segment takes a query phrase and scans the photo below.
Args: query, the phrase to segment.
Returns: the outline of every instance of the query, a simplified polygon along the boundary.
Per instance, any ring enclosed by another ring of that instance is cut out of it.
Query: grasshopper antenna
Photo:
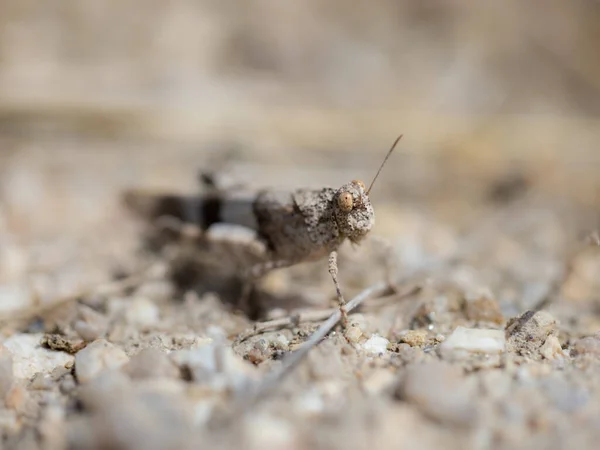
[[[401,133],[396,139],[388,152],[379,168],[368,189],[366,194],[369,195],[370,192],[382,169],[386,163],[391,154],[400,140],[403,136]]]

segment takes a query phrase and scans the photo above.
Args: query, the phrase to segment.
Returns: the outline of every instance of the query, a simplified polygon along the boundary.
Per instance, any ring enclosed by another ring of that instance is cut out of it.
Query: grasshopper
[[[375,221],[375,213],[369,197],[372,188],[386,162],[402,137],[401,134],[392,144],[368,189],[361,180],[353,180],[338,188],[304,189],[284,192],[265,189],[253,195],[244,194],[226,195],[217,188],[213,177],[207,174],[202,175],[202,181],[211,190],[203,195],[153,194],[137,190],[126,191],[124,198],[129,207],[151,222],[175,223],[192,226],[197,231],[195,251],[213,255],[211,260],[219,264],[228,264],[241,273],[245,282],[241,299],[246,298],[254,282],[272,270],[291,266],[300,263],[328,259],[328,267],[335,289],[338,304],[342,314],[342,324],[346,325],[345,301],[338,278],[337,250],[346,239],[355,245],[361,243],[373,228]],[[236,258],[243,253],[244,258]]]

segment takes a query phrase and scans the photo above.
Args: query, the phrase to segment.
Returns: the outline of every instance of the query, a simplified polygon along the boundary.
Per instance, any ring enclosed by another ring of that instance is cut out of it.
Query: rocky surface
[[[405,206],[380,201],[378,226],[388,231],[399,264],[397,293],[368,301],[350,316],[346,331],[337,328],[308,353],[308,357],[279,383],[270,378],[313,333],[335,303],[326,268],[320,262],[275,272],[266,278],[252,298],[262,306],[251,317],[231,304],[240,288],[233,279],[221,289],[182,247],[174,260],[173,253],[140,251],[143,229],[122,209],[116,209],[122,233],[107,227],[98,246],[92,239],[79,256],[91,267],[84,275],[89,287],[82,292],[70,274],[78,253],[55,257],[59,244],[41,246],[32,235],[32,247],[3,247],[0,252],[15,278],[6,278],[2,296],[12,296],[5,308],[22,307],[3,318],[0,353],[0,430],[5,448],[81,449],[194,448],[200,445],[217,448],[331,448],[439,448],[474,449],[596,447],[600,409],[600,342],[596,303],[599,249],[585,240],[569,238],[570,230],[541,192],[534,202],[547,213],[516,203],[497,208],[500,215],[521,218],[503,229],[475,217],[469,230],[458,231],[462,212],[435,220]],[[377,249],[367,244],[357,249],[343,247],[340,256],[340,275],[349,297],[383,278]],[[58,297],[52,283],[33,283],[39,300],[24,301],[21,286],[39,270],[20,263],[30,254],[51,262],[52,277],[69,279],[67,294]],[[247,406],[256,387],[265,380],[272,380],[256,403]],[[381,181],[380,198],[391,196],[394,188]],[[73,236],[85,241],[88,230],[70,230]],[[273,321],[274,327],[253,328],[257,321]],[[104,271],[104,278],[92,283],[93,275]],[[422,201],[436,205],[437,194]]]
[[[333,331],[281,384],[274,384],[249,411],[244,406],[255,386],[282,366],[287,357],[307,339],[320,322],[295,322],[277,329],[245,333],[254,322],[213,295],[180,290],[164,270],[154,270],[129,286],[62,304],[44,314],[36,332],[30,332],[33,317],[5,329],[0,355],[0,428],[6,448],[138,449],[195,448],[198,444],[227,449],[244,443],[244,448],[396,448],[401,445],[422,448],[562,448],[569,443],[590,449],[599,437],[600,383],[595,375],[600,366],[600,338],[563,325],[557,315],[573,320],[564,297],[555,309],[529,310],[505,319],[509,304],[498,302],[490,290],[470,289],[463,270],[451,265],[430,271],[428,279],[414,278],[420,289],[411,289],[408,298],[397,294],[367,302],[361,312],[349,315],[349,329]],[[270,318],[285,317],[287,311],[272,310]],[[486,277],[470,268],[470,277]],[[244,331],[244,340],[235,339]]]
[[[574,213],[566,217],[541,188],[534,198],[491,208],[471,191],[463,192],[481,212],[465,224],[464,209],[425,214],[420,207],[393,203],[395,187],[382,179],[376,204],[377,228],[390,239],[398,264],[396,293],[369,300],[349,316],[349,329],[336,328],[278,383],[271,377],[319,326],[336,302],[325,264],[307,264],[271,273],[259,286],[251,299],[261,307],[239,311],[234,304],[240,285],[235,279],[215,282],[185,249],[151,252],[140,247],[144,230],[123,208],[115,206],[110,215],[92,229],[65,222],[61,240],[46,245],[34,232],[22,244],[0,247],[5,272],[3,296],[11,296],[5,308],[21,307],[2,317],[0,356],[0,429],[4,448],[80,449],[195,448],[200,444],[213,448],[342,448],[557,449],[569,446],[596,448],[600,411],[600,350],[597,271],[600,251],[593,241],[573,237]],[[358,248],[344,247],[340,253],[340,275],[347,299],[385,276],[377,248],[367,243]],[[451,193],[432,191],[418,202],[443,210]],[[96,176],[88,166],[76,165],[76,175],[107,184],[111,170]],[[247,406],[257,386],[265,380],[272,380],[257,403]],[[46,174],[46,165],[31,162],[31,174]],[[41,283],[38,262],[46,261],[46,281]],[[120,191],[117,184],[104,194],[116,200]],[[79,258],[90,270],[72,272]],[[69,238],[81,241],[79,253],[72,250]],[[25,302],[23,285],[37,294]],[[264,320],[278,326],[253,328]],[[70,189],[73,199],[79,198],[77,189]],[[181,177],[190,170],[180,166]],[[577,209],[577,197],[569,207]]]

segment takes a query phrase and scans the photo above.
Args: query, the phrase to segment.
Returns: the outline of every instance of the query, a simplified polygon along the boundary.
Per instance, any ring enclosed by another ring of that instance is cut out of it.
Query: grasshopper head
[[[357,243],[361,241],[368,233],[374,225],[374,211],[366,191],[364,183],[358,180],[355,180],[342,186],[336,193],[333,200],[334,215],[340,232],[352,242]]]

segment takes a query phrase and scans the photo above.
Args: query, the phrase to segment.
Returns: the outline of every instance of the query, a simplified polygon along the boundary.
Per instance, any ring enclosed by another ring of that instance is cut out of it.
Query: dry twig
[[[332,315],[336,310],[339,311],[339,307],[320,310],[310,310],[302,312],[293,313],[288,316],[263,322],[258,322],[252,327],[242,332],[236,337],[234,345],[237,345],[252,337],[260,334],[266,331],[274,331],[280,329],[297,326],[302,323],[313,322],[318,322],[326,319]],[[401,299],[416,294],[422,287],[418,285],[413,285],[393,296],[395,300]],[[387,303],[388,299],[383,299]]]
[[[340,320],[342,316],[340,310],[336,308],[329,317],[305,343],[297,350],[284,359],[281,367],[267,374],[259,384],[246,395],[241,398],[239,407],[234,409],[234,415],[241,415],[260,400],[264,399],[273,389],[279,383],[301,362],[311,349],[319,343],[335,326]],[[346,311],[349,312],[356,308],[369,298],[379,297],[391,292],[387,283],[381,282],[370,287],[364,290],[347,303],[345,306]]]

